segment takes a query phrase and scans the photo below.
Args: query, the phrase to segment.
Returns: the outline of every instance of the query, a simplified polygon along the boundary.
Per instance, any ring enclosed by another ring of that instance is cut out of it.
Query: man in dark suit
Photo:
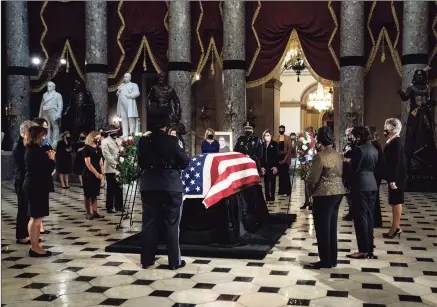
[[[179,170],[187,167],[190,159],[185,152],[183,144],[179,139],[167,134],[166,129],[169,124],[168,114],[156,111],[151,118],[152,133],[142,137],[139,142],[138,147],[138,160],[142,173],[141,185],[140,189],[143,206],[142,250],[141,257],[141,261],[143,268],[148,268],[154,264],[154,261],[158,239],[158,231],[159,225],[163,222],[166,228],[166,240],[168,252],[169,269],[174,270],[185,266],[185,261],[181,260],[179,244],[179,227],[181,216],[181,211],[183,191],[183,186],[180,177]]]
[[[370,134],[368,129],[362,126],[352,128],[352,134],[357,145],[354,151],[351,160],[351,181],[352,211],[358,246],[358,252],[347,256],[350,258],[357,259],[373,258],[373,214],[378,187],[374,174],[378,161],[378,152],[370,141]]]

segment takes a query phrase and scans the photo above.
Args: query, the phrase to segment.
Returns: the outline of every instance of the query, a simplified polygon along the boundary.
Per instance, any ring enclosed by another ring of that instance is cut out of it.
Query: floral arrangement
[[[297,169],[297,173],[303,181],[308,175],[309,171],[311,167],[313,157],[316,153],[315,145],[316,141],[313,133],[305,131],[306,132],[302,132],[298,135],[297,142],[297,153],[299,164]]]
[[[143,136],[142,132],[133,133],[122,141],[119,155],[118,160],[117,170],[116,177],[117,181],[121,184],[128,184],[137,180],[140,176],[137,160],[137,147],[139,139]]]

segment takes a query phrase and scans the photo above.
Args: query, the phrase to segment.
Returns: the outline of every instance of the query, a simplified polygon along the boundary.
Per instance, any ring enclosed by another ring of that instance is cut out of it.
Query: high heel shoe
[[[385,238],[392,239],[394,239],[397,235],[399,240],[400,238],[400,236],[403,231],[401,230],[403,229],[397,228],[395,232],[391,234],[389,233],[391,232],[385,233],[387,234],[383,234],[384,239]]]
[[[312,208],[311,203],[304,203],[303,206],[300,207],[300,209],[302,209],[311,208],[311,206]]]

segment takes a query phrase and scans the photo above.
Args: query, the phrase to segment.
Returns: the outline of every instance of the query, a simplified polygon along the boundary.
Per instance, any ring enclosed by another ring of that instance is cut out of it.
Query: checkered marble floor
[[[52,230],[51,234],[43,236],[43,246],[52,251],[55,256],[45,259],[35,259],[27,256],[28,247],[15,244],[15,229],[16,199],[11,182],[2,182],[2,223],[1,304],[12,307],[55,306],[86,306],[217,307],[342,306],[391,306],[437,306],[437,194],[407,193],[402,227],[404,232],[400,239],[391,240],[383,239],[381,234],[388,229],[376,229],[375,240],[377,260],[350,260],[345,257],[348,253],[356,251],[356,241],[352,223],[339,220],[339,266],[334,269],[310,270],[304,265],[318,260],[316,242],[312,217],[308,211],[298,209],[303,201],[302,183],[297,181],[291,200],[291,212],[297,214],[297,220],[281,239],[266,258],[261,261],[184,257],[188,266],[177,271],[165,270],[166,257],[159,257],[153,269],[142,270],[138,255],[104,253],[104,248],[112,242],[128,236],[140,228],[140,205],[135,206],[132,230],[127,219],[122,230],[114,230],[121,216],[108,215],[102,220],[87,221],[83,210],[81,190],[76,186],[69,190],[58,190],[51,194],[51,214],[44,220],[46,228]],[[385,189],[381,194],[383,201],[383,218],[385,227],[389,226],[390,214]],[[276,203],[268,206],[271,211],[283,211],[287,209],[288,199],[278,197]],[[344,215],[345,206],[342,204],[340,217]],[[100,208],[105,207],[100,196]]]

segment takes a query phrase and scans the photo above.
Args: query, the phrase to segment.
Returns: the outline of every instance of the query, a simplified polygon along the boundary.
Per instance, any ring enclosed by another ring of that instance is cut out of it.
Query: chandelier
[[[299,77],[302,71],[306,68],[300,48],[292,48],[287,54],[285,58],[285,62],[283,71],[292,69],[296,74],[298,78],[297,81],[300,82],[300,78]]]
[[[324,93],[323,86],[322,84],[318,83],[317,90],[318,91],[309,94],[308,103],[307,101],[307,106],[315,109],[319,111],[319,112],[332,109],[332,89],[330,89],[329,93]]]

